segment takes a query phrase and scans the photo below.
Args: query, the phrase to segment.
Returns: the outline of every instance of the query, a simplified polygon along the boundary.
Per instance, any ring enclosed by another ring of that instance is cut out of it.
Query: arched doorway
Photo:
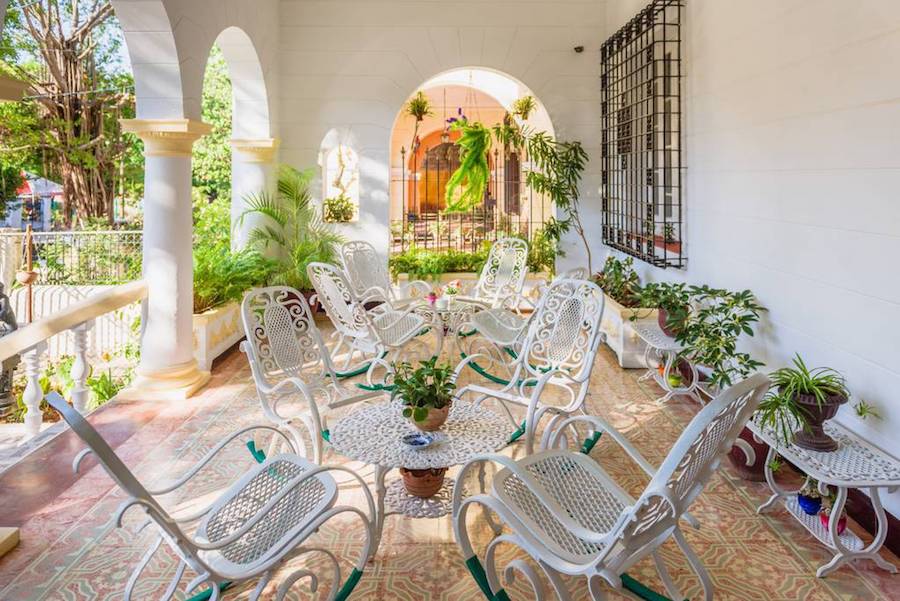
[[[509,119],[514,103],[525,96],[535,97],[526,86],[504,74],[486,69],[468,68],[449,71],[425,81],[409,98],[421,93],[428,101],[430,112],[419,120],[409,114],[405,102],[394,123],[391,139],[391,172],[390,195],[391,253],[398,253],[413,247],[442,251],[447,250],[476,251],[485,243],[504,236],[519,236],[530,239],[554,213],[548,202],[525,185],[525,175],[530,165],[520,151],[494,143],[488,155],[489,179],[482,203],[465,213],[445,214],[448,179],[459,166],[459,148],[455,145],[460,133],[450,128],[448,121],[464,116],[470,121],[478,121],[490,129]],[[536,105],[524,126],[553,134],[552,124],[545,108],[536,98]]]

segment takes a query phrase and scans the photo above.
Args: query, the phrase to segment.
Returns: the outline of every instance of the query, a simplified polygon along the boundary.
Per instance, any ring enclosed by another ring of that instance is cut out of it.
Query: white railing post
[[[93,325],[93,320],[80,324],[72,329],[73,335],[74,359],[70,373],[73,383],[71,394],[72,404],[77,411],[84,413],[89,395],[89,391],[85,384],[90,372],[90,368],[87,359],[87,347],[88,333]]]
[[[43,399],[43,391],[40,383],[42,355],[47,348],[46,342],[42,341],[25,351],[22,355],[26,378],[26,385],[23,395],[23,401],[26,407],[26,413],[24,419],[27,439],[39,434],[42,421],[42,414],[40,406]]]

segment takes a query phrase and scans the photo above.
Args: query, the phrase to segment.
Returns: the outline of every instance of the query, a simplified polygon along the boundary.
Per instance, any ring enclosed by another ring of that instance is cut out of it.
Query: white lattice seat
[[[386,344],[391,345],[401,345],[414,337],[430,324],[420,315],[415,313],[406,313],[394,311],[388,311],[373,317],[373,323]]]
[[[613,530],[622,512],[636,502],[598,464],[585,455],[556,450],[531,455],[520,462],[519,466],[525,469],[539,488],[540,494],[553,499],[581,526],[594,532],[604,533]],[[524,528],[520,531],[533,538],[531,544],[544,546],[547,551],[574,563],[586,562],[603,549],[602,545],[588,542],[577,537],[555,518],[528,485],[511,470],[503,468],[493,479],[493,494],[518,517]]]
[[[387,263],[369,242],[358,240],[345,242],[340,249],[341,263],[356,296],[365,302],[382,302],[392,309],[405,309],[413,302],[421,299],[431,291],[431,286],[424,281],[414,280],[400,286],[393,286],[386,267]],[[375,312],[383,310],[379,304]]]
[[[290,485],[315,465],[296,456],[282,454],[270,459],[249,471],[220,497],[198,528],[198,539],[203,542],[218,543],[235,534],[251,520],[262,512],[264,516],[236,541],[216,551],[201,551],[200,556],[222,575],[230,578],[246,572],[249,566],[262,567],[279,556],[286,546],[295,546],[296,542],[306,536],[304,532],[317,517],[333,506],[337,498],[338,489],[332,475],[325,473],[317,474],[297,486]],[[268,509],[266,505],[280,494],[284,495]]]
[[[528,324],[529,319],[501,308],[493,308],[475,313],[470,317],[469,322],[477,331],[481,335],[497,345],[512,346],[519,338]]]

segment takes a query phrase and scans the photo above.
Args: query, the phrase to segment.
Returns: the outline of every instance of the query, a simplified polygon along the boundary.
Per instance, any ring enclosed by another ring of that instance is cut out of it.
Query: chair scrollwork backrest
[[[354,292],[347,278],[339,267],[326,263],[314,262],[307,265],[307,273],[316,291],[318,302],[320,302],[339,333],[352,338],[377,338],[377,334],[372,326],[368,313]]]
[[[771,381],[763,374],[756,374],[723,391],[697,414],[683,432],[635,505],[629,518],[623,523],[620,538],[625,548],[633,550],[674,528],[681,516],[700,493],[767,392]]]
[[[483,267],[473,293],[475,297],[489,302],[496,307],[508,297],[517,295],[521,293],[527,274],[528,245],[526,241],[518,238],[503,238],[498,240],[492,245],[487,259]]]
[[[576,279],[555,279],[544,292],[532,318],[522,349],[522,360],[526,369],[537,376],[549,369],[564,370],[573,377],[582,378],[591,369],[600,339],[600,325],[604,309],[605,299],[601,289],[593,282]]]
[[[316,325],[311,311],[303,294],[293,288],[281,286],[254,289],[247,293],[242,301],[241,312],[251,360],[260,375],[270,384],[285,376],[301,377],[304,368],[317,366],[326,372],[332,373],[333,369],[327,348]]]
[[[355,240],[344,243],[340,249],[340,256],[346,274],[355,294],[359,296],[376,287],[380,289],[390,297],[386,300],[392,300],[392,289],[389,275],[384,262],[380,259],[374,246],[367,241]]]

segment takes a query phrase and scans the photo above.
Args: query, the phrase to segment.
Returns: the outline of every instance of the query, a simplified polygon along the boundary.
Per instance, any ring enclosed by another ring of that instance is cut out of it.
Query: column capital
[[[279,140],[276,138],[263,138],[261,139],[231,139],[231,145],[235,154],[240,156],[243,161],[249,163],[270,163],[274,161],[276,151],[279,145]]]
[[[144,157],[157,156],[182,157],[190,156],[192,152],[192,146],[195,141],[212,130],[211,125],[195,120],[180,118],[176,119],[124,119],[120,120],[123,130],[137,135],[144,143]]]

